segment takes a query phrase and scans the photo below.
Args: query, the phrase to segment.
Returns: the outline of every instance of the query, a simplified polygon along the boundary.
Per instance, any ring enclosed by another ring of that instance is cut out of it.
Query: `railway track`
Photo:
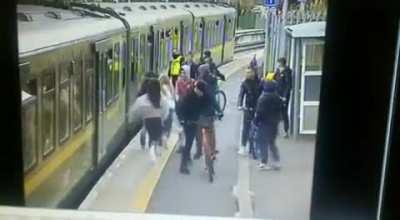
[[[235,47],[234,51],[235,53],[254,49],[263,48],[265,44],[265,31],[262,29],[248,29],[244,30],[240,30],[236,32],[235,37]]]

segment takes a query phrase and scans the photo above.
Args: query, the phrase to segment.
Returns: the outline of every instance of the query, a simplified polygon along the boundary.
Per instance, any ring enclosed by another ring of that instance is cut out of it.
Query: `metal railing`
[[[264,47],[265,43],[265,31],[262,29],[248,29],[246,30],[240,30],[235,33],[235,53],[238,52],[254,49],[260,48]]]

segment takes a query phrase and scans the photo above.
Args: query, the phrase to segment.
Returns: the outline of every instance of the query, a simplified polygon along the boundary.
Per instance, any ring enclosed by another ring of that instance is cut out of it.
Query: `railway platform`
[[[217,147],[220,152],[215,166],[216,174],[214,182],[209,184],[204,168],[204,163],[202,159],[193,161],[190,175],[180,175],[179,170],[180,154],[176,153],[176,144],[178,140],[177,130],[173,131],[166,148],[162,149],[156,163],[151,163],[148,152],[141,149],[138,134],[121,153],[97,183],[80,206],[79,210],[94,211],[120,211],[125,212],[169,214],[174,215],[233,217],[275,219],[293,219],[293,215],[300,219],[307,219],[310,205],[312,172],[313,168],[314,142],[312,138],[296,140],[287,140],[279,137],[278,144],[282,157],[282,171],[261,171],[257,169],[257,162],[250,158],[237,155],[240,138],[241,120],[241,112],[237,110],[236,105],[240,82],[243,78],[243,71],[250,61],[255,53],[261,58],[263,50],[255,50],[250,52],[237,53],[233,62],[220,66],[219,70],[227,76],[227,81],[221,83],[220,87],[226,92],[228,101],[223,120],[216,123],[217,141]]]

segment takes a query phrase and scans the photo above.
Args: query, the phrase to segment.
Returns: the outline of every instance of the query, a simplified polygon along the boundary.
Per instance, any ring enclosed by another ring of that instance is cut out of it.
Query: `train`
[[[155,3],[127,2],[125,3],[72,3],[64,7],[28,4],[17,4],[19,61],[22,115],[24,172],[24,182],[25,202],[27,206],[73,208],[77,206],[97,180],[135,134],[129,133],[128,113],[136,98],[138,90],[145,73],[150,71],[160,74],[167,74],[173,49],[179,51],[184,57],[193,56],[197,63],[205,50],[210,50],[217,65],[231,61],[233,57],[236,10],[226,5],[210,3]]]

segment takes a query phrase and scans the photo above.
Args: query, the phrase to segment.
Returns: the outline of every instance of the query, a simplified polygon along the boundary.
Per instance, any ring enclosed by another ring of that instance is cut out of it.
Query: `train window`
[[[157,10],[157,7],[153,5],[151,5],[150,8],[154,10]]]
[[[144,6],[142,5],[138,7],[140,8],[138,9],[144,10],[144,11],[148,9]]]
[[[76,132],[82,125],[82,104],[83,100],[82,93],[82,65],[82,60],[78,59],[79,60],[75,62],[75,66],[73,80],[72,94],[73,100],[72,112],[73,122],[73,127]]]
[[[114,45],[114,51],[113,64],[112,71],[113,69],[112,75],[113,73],[113,84],[114,82],[113,89],[113,97],[118,97],[119,93],[120,79],[120,73],[122,65],[121,64],[120,48],[120,44],[119,42]]]
[[[122,47],[122,53],[121,63],[120,65],[122,69],[122,77],[121,75],[122,81],[122,88],[125,88],[126,81],[125,83],[127,71],[126,65],[129,63],[128,60],[129,59],[128,56],[129,56],[127,46],[127,42],[124,40]]]
[[[22,106],[22,130],[23,156],[24,170],[25,172],[32,168],[36,164],[37,160],[37,105],[36,107],[37,102],[37,98],[26,93],[22,91],[22,99],[23,97]]]
[[[153,59],[152,55],[153,37],[152,37],[150,32],[147,36],[147,43],[145,49],[145,72],[151,71],[152,63]]]
[[[174,8],[175,10],[176,6],[172,4],[168,6],[170,6],[170,8]]]
[[[135,80],[135,75],[137,74],[138,68],[138,64],[139,60],[138,55],[138,39],[137,37],[133,37],[132,42],[131,60],[131,67],[130,80],[133,81]]]
[[[167,8],[165,5],[161,5],[160,8],[164,9],[168,9]]]
[[[188,27],[188,38],[189,44],[188,42],[189,46],[188,51],[191,52],[193,52],[194,48],[193,47],[193,42],[194,44],[193,39],[193,34],[192,27],[190,24]]]
[[[90,121],[92,118],[93,112],[94,98],[93,100],[94,92],[94,63],[93,58],[89,55],[88,55],[85,61],[85,105],[86,121]]]
[[[21,83],[22,89],[21,95],[22,99],[22,136],[23,157],[24,169],[25,172],[32,168],[37,162],[37,126],[37,79],[32,79],[25,82],[26,83]],[[30,75],[30,63],[27,63],[20,65],[20,71],[21,75]]]
[[[185,4],[186,9],[187,8],[190,8],[190,5],[189,4]]]
[[[59,142],[61,143],[65,141],[69,136],[70,132],[70,77],[73,73],[73,62],[70,63],[66,62],[68,63],[63,63],[60,67],[60,74],[59,99],[59,112],[58,117],[59,125]]]
[[[200,8],[200,5],[199,4],[195,4],[195,7]]]
[[[42,90],[41,113],[41,124],[42,128],[41,130],[42,134],[41,137],[42,147],[42,151],[44,156],[48,155],[55,147],[55,80],[54,69],[46,69],[43,75],[42,82]]]
[[[108,49],[106,53],[106,62],[107,68],[105,69],[106,89],[106,102],[107,106],[111,104],[113,92],[112,87],[113,86],[112,79],[113,74],[112,73],[113,60],[112,59],[113,52],[112,49]]]
[[[128,11],[131,12],[132,10],[132,8],[128,6],[124,6],[123,9],[124,11]]]
[[[190,26],[185,26],[187,27],[184,27],[184,54],[188,54],[191,48],[190,47]]]
[[[144,34],[143,33],[140,37],[140,45],[139,52],[140,50],[139,57],[140,60],[139,65],[139,73],[143,73],[145,70],[145,62],[146,64],[145,56],[146,40],[146,38]]]
[[[18,11],[17,16],[18,21],[28,22],[32,22],[33,20],[32,16],[30,14],[23,12],[25,13],[19,12]]]

